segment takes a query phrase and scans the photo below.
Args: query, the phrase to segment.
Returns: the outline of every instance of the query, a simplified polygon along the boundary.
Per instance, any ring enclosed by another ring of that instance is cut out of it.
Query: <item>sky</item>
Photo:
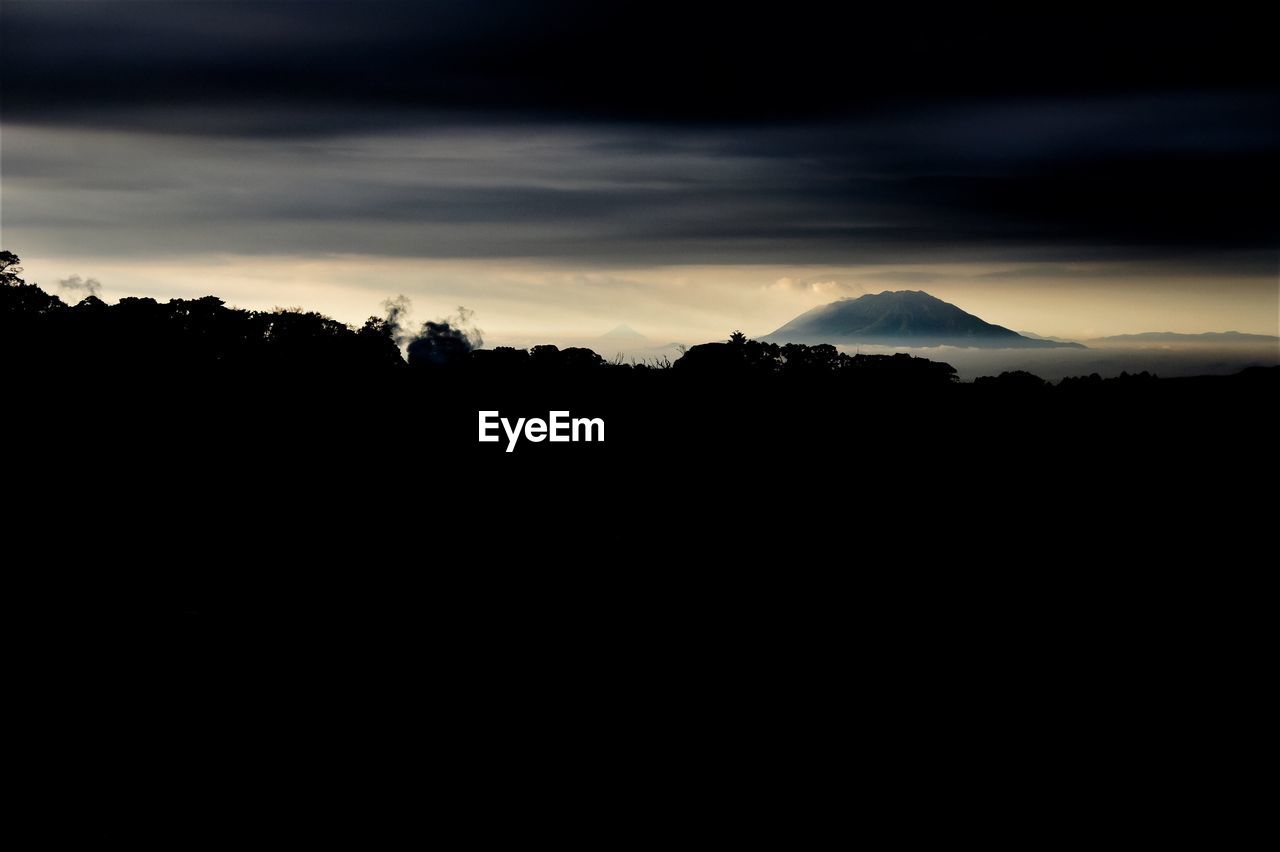
[[[55,292],[75,275],[100,282],[102,298],[217,295],[241,307],[303,306],[357,324],[398,293],[410,297],[419,321],[469,307],[491,342],[593,336],[624,322],[659,343],[719,338],[736,328],[763,335],[819,303],[889,289],[924,290],[1006,327],[1077,339],[1150,330],[1280,332],[1280,96],[1270,32],[1256,5],[1181,12],[1119,3],[1013,10],[978,4],[917,5],[525,2],[399,2],[324,0],[4,0],[0,7],[0,240],[23,258],[27,278]]]

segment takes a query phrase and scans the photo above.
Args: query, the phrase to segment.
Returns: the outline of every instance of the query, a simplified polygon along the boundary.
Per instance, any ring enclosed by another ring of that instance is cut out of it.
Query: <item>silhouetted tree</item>
[[[17,286],[25,283],[18,275],[23,271],[19,257],[12,252],[5,250],[0,252],[0,285],[7,286]]]
[[[471,357],[471,365],[478,370],[488,373],[499,374],[503,373],[514,374],[520,373],[527,369],[530,361],[530,354],[527,350],[501,346],[491,350],[479,349],[472,352]]]
[[[1021,370],[1001,372],[997,377],[987,376],[978,377],[974,382],[975,386],[996,387],[1007,389],[1019,389],[1023,390],[1044,388],[1049,385],[1045,380],[1029,372]]]
[[[407,345],[409,366],[426,367],[442,367],[459,366],[467,361],[474,347],[468,335],[460,329],[454,327],[447,321],[435,322],[427,321],[423,326],[419,335]]]
[[[569,347],[561,351],[562,364],[566,367],[572,369],[588,369],[602,367],[607,363],[603,356],[588,348],[578,347]]]
[[[729,343],[716,342],[691,346],[675,363],[674,368],[682,374],[715,375],[727,376],[744,374],[749,368],[742,348]]]

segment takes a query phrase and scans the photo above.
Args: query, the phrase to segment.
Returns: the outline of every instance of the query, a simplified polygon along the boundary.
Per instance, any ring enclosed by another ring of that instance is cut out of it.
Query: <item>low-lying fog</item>
[[[1096,346],[1086,349],[977,349],[953,347],[912,348],[865,345],[839,345],[839,350],[850,353],[879,354],[902,352],[952,364],[962,381],[1013,370],[1024,370],[1055,382],[1066,376],[1088,375],[1095,372],[1104,377],[1114,377],[1122,372],[1137,373],[1145,370],[1163,377],[1232,374],[1251,366],[1280,366],[1280,347],[1263,344],[1208,345],[1204,344],[1165,344],[1142,346]],[[651,362],[657,357],[666,357],[673,361],[682,353],[674,346],[634,347],[604,345],[598,340],[565,341],[560,344],[590,347],[610,361],[619,356],[626,360]]]
[[[1198,344],[1170,344],[1161,346],[1127,347],[1113,346],[1083,349],[975,349],[951,347],[916,348],[898,348],[874,346],[840,346],[841,351],[871,354],[904,351],[913,355],[946,362],[955,367],[961,381],[970,381],[979,376],[996,375],[1003,371],[1024,370],[1055,382],[1066,376],[1088,375],[1096,372],[1105,378],[1118,375],[1123,371],[1131,373],[1146,371],[1165,377],[1232,374],[1251,366],[1280,366],[1280,347],[1268,345],[1242,345],[1214,346]]]

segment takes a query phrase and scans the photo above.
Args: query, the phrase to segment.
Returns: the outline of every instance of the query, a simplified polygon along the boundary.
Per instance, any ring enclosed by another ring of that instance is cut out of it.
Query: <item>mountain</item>
[[[642,335],[628,325],[624,324],[620,324],[600,336],[604,338],[619,337],[642,337]]]
[[[795,318],[762,339],[769,342],[830,343],[861,343],[894,346],[927,347],[945,345],[979,348],[1086,348],[1077,343],[1031,339],[1009,329],[988,323],[979,318],[922,291],[892,291],[838,301],[815,308]]]
[[[1241,333],[1234,331],[1193,334],[1166,332],[1152,332],[1109,336],[1090,340],[1091,344],[1102,345],[1128,345],[1185,343],[1202,344],[1246,344],[1257,345],[1261,344],[1280,345],[1280,337],[1268,335]]]
[[[597,340],[616,344],[623,343],[636,346],[645,345],[651,345],[649,339],[625,324],[621,324],[600,336]]]

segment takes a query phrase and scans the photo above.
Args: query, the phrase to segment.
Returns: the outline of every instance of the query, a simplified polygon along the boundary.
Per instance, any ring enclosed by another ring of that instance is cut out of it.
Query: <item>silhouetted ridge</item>
[[[1099,345],[1116,344],[1168,344],[1172,343],[1211,344],[1245,344],[1280,345],[1280,336],[1225,331],[1221,332],[1189,333],[1161,332],[1150,332],[1115,335],[1092,339],[1088,342]]]
[[[1079,344],[1028,338],[1004,327],[992,324],[922,291],[893,291],[842,300],[815,308],[795,318],[763,339],[770,342],[829,343],[863,343],[880,345],[921,347],[945,345],[992,348],[1084,348]]]
[[[735,337],[731,342],[703,344],[691,347],[673,366],[677,372],[686,375],[732,376],[745,375],[773,375],[802,377],[835,376],[863,383],[888,384],[905,387],[949,385],[957,380],[956,371],[951,365],[901,353],[889,355],[849,355],[828,344],[808,345],[790,343],[783,345]]]

